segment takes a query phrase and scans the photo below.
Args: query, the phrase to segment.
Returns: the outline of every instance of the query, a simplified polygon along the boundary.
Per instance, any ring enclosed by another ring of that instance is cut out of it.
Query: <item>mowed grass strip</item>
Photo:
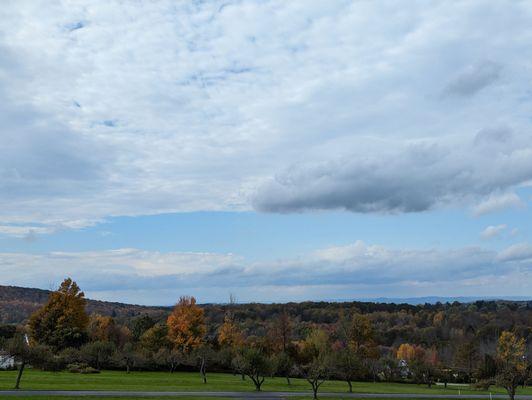
[[[79,396],[75,397],[67,396],[20,396],[15,396],[5,397],[6,399],[21,400],[36,400],[40,399],[53,400],[77,400],[81,399],[86,400],[150,400],[168,400],[172,399],[187,400],[238,400],[233,398],[209,397],[174,397],[170,396],[156,397],[144,397],[134,396],[130,397],[86,396]]]
[[[29,369],[24,372],[21,383],[21,389],[32,390],[97,390],[110,391],[114,390],[127,391],[236,391],[249,392],[254,391],[254,387],[249,378],[243,381],[239,375],[216,373],[208,374],[208,384],[203,384],[198,373],[188,372],[178,372],[171,374],[167,372],[132,372],[128,374],[121,371],[103,371],[99,374],[75,374],[67,372],[46,372]],[[442,386],[436,385],[429,389],[426,385],[421,385],[401,383],[389,383],[355,382],[353,386],[353,391],[359,393],[412,393],[435,394],[458,394],[459,390],[463,394],[474,394],[489,393],[470,389],[468,386],[450,386],[446,389]],[[284,378],[267,378],[262,387],[263,391],[285,391],[310,392],[310,386],[304,379],[292,379],[289,386]],[[12,390],[16,377],[16,371],[0,371],[0,390]],[[339,381],[326,381],[319,390],[323,392],[347,392],[347,383]],[[518,394],[532,394],[532,388],[519,388]],[[491,388],[492,393],[506,393],[502,388]]]
[[[168,400],[172,399],[187,400],[239,400],[235,398],[211,397],[175,397],[171,396],[155,397],[139,397],[135,396],[129,397],[115,397],[85,396],[81,397],[61,396],[12,396],[5,399],[28,400],[38,400],[39,398],[49,400],[81,400],[79,399],[88,400]],[[310,394],[306,397],[288,397],[287,400],[307,400],[312,398],[312,394]],[[355,400],[397,400],[399,399],[385,398],[377,398],[373,397],[371,398],[358,398]],[[326,397],[325,400],[346,400],[345,396],[336,398],[332,397]],[[429,398],[425,398],[422,400],[432,400]]]

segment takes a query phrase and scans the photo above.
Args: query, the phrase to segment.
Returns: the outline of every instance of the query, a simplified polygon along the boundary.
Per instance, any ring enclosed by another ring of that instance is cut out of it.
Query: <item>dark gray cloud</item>
[[[471,96],[497,81],[500,76],[502,68],[500,64],[489,61],[484,62],[469,66],[450,81],[445,89],[445,94],[460,96]]]
[[[342,209],[360,213],[385,212],[420,212],[444,205],[477,201],[498,192],[507,190],[532,178],[532,146],[525,136],[520,136],[518,140],[512,140],[513,134],[505,128],[482,130],[472,141],[458,144],[430,142],[412,144],[379,154],[356,154],[351,157],[312,164],[296,165],[277,176],[261,187],[254,197],[255,208],[260,211],[285,213],[317,209]]]

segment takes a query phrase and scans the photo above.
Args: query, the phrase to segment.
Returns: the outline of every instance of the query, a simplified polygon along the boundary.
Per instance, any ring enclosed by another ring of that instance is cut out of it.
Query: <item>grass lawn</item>
[[[84,397],[56,396],[48,397],[47,395],[46,400],[77,400],[81,399],[86,400],[150,400],[157,399],[161,400],[176,398],[174,397],[98,397],[94,397],[90,396]],[[239,400],[234,398],[214,397],[178,397],[179,400]],[[21,400],[33,400],[44,399],[44,396],[35,397],[37,396],[13,396],[6,399]],[[288,400],[307,400],[313,396],[309,393],[309,397],[289,397]],[[360,398],[355,400],[375,400],[375,396],[370,399],[366,399]],[[378,400],[398,400],[396,399],[388,399],[384,397]],[[335,400],[334,397],[326,397],[327,400]],[[346,398],[339,397],[338,400],[346,400]],[[430,399],[422,399],[425,400],[432,400]],[[432,399],[435,400],[442,400],[440,399]]]
[[[150,400],[157,399],[162,400],[176,398],[174,397],[90,397],[92,396],[84,397],[56,396],[48,397],[47,395],[46,400],[77,400],[81,399],[86,400]],[[178,397],[179,400],[239,400],[234,398],[214,397]],[[38,400],[39,398],[43,399],[43,396],[38,397],[32,396],[28,397],[24,396],[14,396],[7,399],[20,400]],[[309,392],[309,397],[289,397],[288,400],[307,400],[313,396]],[[370,399],[366,399],[360,398],[355,400],[375,400],[375,396]],[[396,399],[388,399],[384,397],[378,400],[398,400]],[[327,400],[335,400],[334,397],[326,397]],[[344,398],[339,397],[337,400],[347,400]],[[430,399],[422,399],[425,400],[432,400]],[[435,400],[442,400],[440,399],[432,399]]]
[[[140,391],[254,391],[254,386],[249,379],[242,381],[239,375],[213,373],[208,375],[208,384],[203,384],[198,373],[186,372],[177,372],[172,374],[165,372],[132,372],[128,374],[121,371],[104,371],[99,374],[75,374],[67,372],[52,373],[29,369],[24,372],[21,383],[21,389],[76,390],[115,390]],[[446,389],[442,386],[434,386],[430,389],[425,385],[389,383],[355,382],[352,391],[360,393],[414,393],[437,394],[458,394],[459,389],[462,393],[480,394],[484,392],[469,389],[467,386],[450,386]],[[288,386],[284,378],[267,378],[262,387],[263,391],[310,391],[310,386],[304,379],[292,379],[292,384]],[[13,388],[16,376],[16,371],[0,371],[0,390],[8,390]],[[347,392],[347,384],[339,381],[328,381],[321,386],[320,391],[327,392]],[[519,394],[532,394],[532,388],[518,389]],[[500,388],[492,388],[491,393],[506,393]]]
[[[99,397],[85,396],[81,397],[59,396],[19,396],[14,396],[6,397],[6,399],[21,400],[36,400],[40,399],[47,400],[81,400],[79,399],[88,400],[170,400],[174,397],[135,397]],[[233,398],[207,397],[179,397],[178,400],[237,400]]]

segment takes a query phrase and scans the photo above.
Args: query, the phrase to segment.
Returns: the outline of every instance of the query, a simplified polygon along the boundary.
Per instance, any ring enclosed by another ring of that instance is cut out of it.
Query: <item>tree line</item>
[[[197,370],[203,383],[208,381],[208,371],[223,371],[238,374],[260,391],[264,381],[273,376],[285,377],[287,386],[294,377],[305,378],[316,398],[321,385],[330,378],[346,381],[346,390],[352,391],[352,383],[357,380],[424,383],[430,387],[436,382],[468,382],[484,390],[495,384],[505,387],[512,400],[518,385],[528,384],[531,375],[530,349],[526,342],[531,333],[530,310],[527,305],[524,311],[514,304],[481,303],[462,305],[390,308],[384,305],[373,305],[373,313],[363,308],[305,308],[305,303],[275,305],[276,313],[259,313],[267,309],[258,305],[237,305],[233,298],[227,305],[207,308],[212,315],[214,308],[220,311],[213,316],[197,303],[194,297],[182,296],[169,315],[158,318],[143,314],[128,321],[117,321],[114,317],[87,313],[85,295],[74,281],[66,279],[41,308],[33,313],[26,324],[0,326],[0,349],[17,359],[18,371],[15,388],[19,388],[25,366],[57,371],[65,369],[74,373],[98,373],[101,369],[154,370],[173,372],[179,370]],[[309,310],[319,316],[308,317]],[[499,312],[502,306],[511,312]]]

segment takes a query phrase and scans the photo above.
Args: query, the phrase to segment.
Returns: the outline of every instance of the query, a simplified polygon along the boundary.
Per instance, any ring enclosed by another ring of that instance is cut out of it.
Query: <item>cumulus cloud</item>
[[[466,4],[402,4],[371,2],[246,1],[175,2],[169,1],[124,3],[96,1],[81,5],[40,1],[3,3],[0,19],[0,117],[3,141],[0,150],[0,225],[53,230],[91,225],[110,216],[201,210],[249,210],[258,187],[284,168],[297,167],[261,189],[256,202],[261,210],[292,211],[309,208],[343,208],[356,211],[421,211],[457,200],[480,200],[529,178],[529,143],[519,151],[514,146],[530,128],[528,91],[529,67],[522,55],[530,46],[532,12],[526,3],[502,4],[471,1]],[[478,137],[477,148],[469,146],[472,136],[484,127],[511,125],[513,137]],[[495,142],[510,153],[494,154]],[[487,163],[489,153],[494,155],[494,168]],[[450,95],[442,102],[443,87]],[[508,167],[503,174],[494,169]],[[10,228],[18,236],[21,229]]]
[[[419,212],[450,204],[457,205],[482,199],[489,198],[477,206],[475,212],[479,214],[519,203],[519,197],[511,194],[494,197],[501,191],[525,183],[532,178],[532,140],[523,134],[512,140],[510,134],[501,135],[499,130],[493,130],[497,135],[481,131],[471,142],[459,143],[420,142],[397,147],[393,150],[376,154],[357,154],[350,158],[333,159],[329,161],[296,165],[277,176],[261,188],[255,198],[255,205],[260,211],[287,212],[315,209],[341,209],[358,212]],[[505,146],[500,146],[501,136],[505,138]]]
[[[506,231],[507,225],[505,224],[501,224],[496,226],[491,225],[487,227],[482,231],[480,235],[482,239],[492,239],[500,236],[505,229]]]
[[[357,241],[350,245],[324,248],[295,259],[249,262],[241,257],[231,254],[195,253],[166,253],[129,249],[92,252],[56,252],[45,254],[0,253],[1,283],[44,287],[55,286],[65,275],[74,277],[89,294],[105,297],[117,287],[125,298],[135,298],[135,293],[153,292],[145,299],[168,305],[181,293],[198,293],[209,301],[223,301],[232,287],[237,293],[245,293],[248,301],[272,300],[272,293],[283,293],[283,300],[301,300],[311,298],[323,298],[322,293],[351,293],[351,297],[357,297],[361,291],[369,296],[400,295],[419,293],[420,287],[433,294],[453,287],[469,294],[471,285],[476,285],[476,293],[495,287],[495,283],[506,280],[508,284],[496,286],[496,293],[502,295],[511,288],[514,294],[530,285],[530,265],[518,262],[532,257],[531,247],[524,244],[513,246],[499,253],[478,247],[470,247],[444,250],[436,249],[395,249]]]

